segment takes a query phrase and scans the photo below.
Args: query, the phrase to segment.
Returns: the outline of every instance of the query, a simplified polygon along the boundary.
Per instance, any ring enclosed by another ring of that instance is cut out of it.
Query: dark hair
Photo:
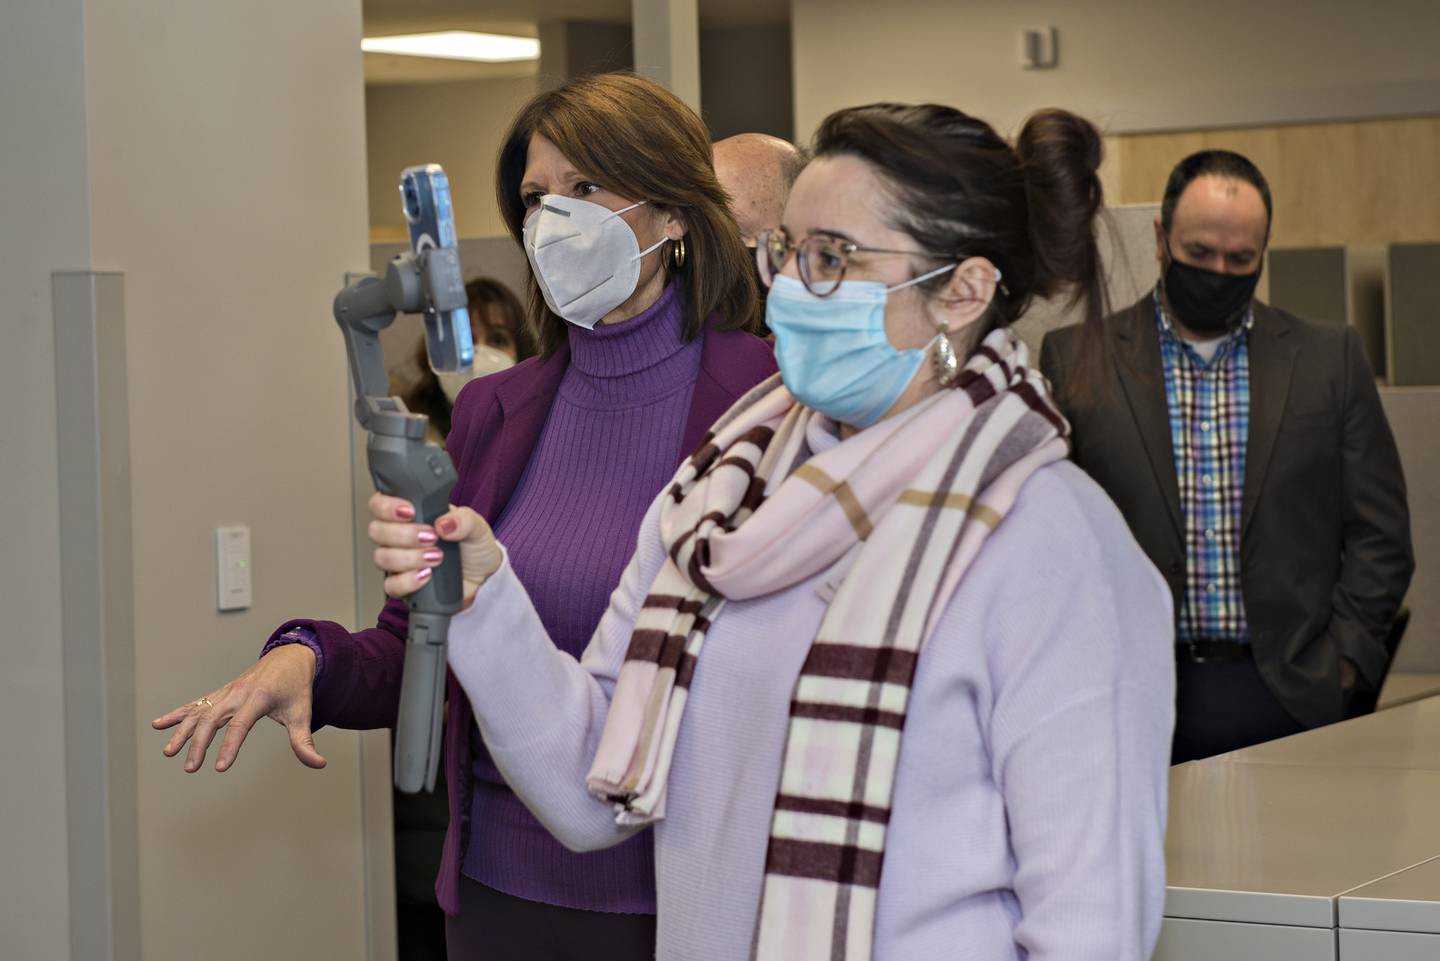
[[[426,415],[430,424],[442,439],[449,435],[452,422],[452,406],[429,362],[426,340],[422,335],[409,362],[419,371],[417,377],[400,397],[411,413]]]
[[[526,315],[520,301],[508,287],[496,280],[485,277],[471,279],[466,285],[467,304],[472,312],[472,322],[474,321],[473,312],[477,305],[484,307],[498,307],[503,315],[503,326],[510,334],[515,346],[517,362],[534,355],[535,351],[526,328]]]
[[[815,137],[814,156],[854,155],[872,164],[892,189],[892,226],[913,238],[921,247],[940,256],[984,256],[1003,274],[989,309],[978,324],[974,343],[994,329],[1015,322],[1035,298],[1070,292],[1072,304],[1085,303],[1087,361],[1077,391],[1088,391],[1098,378],[1097,364],[1104,345],[1099,328],[1107,307],[1095,227],[1104,196],[1097,173],[1103,154],[1101,137],[1091,123],[1062,109],[1040,110],[1027,120],[1013,148],[983,121],[948,106],[880,103],[837,111],[823,121]],[[928,291],[942,289],[949,280],[943,275],[923,285]]]
[[[1183,192],[1197,178],[1208,175],[1239,180],[1250,184],[1258,190],[1264,203],[1267,219],[1267,235],[1273,216],[1272,196],[1267,180],[1255,164],[1243,155],[1225,150],[1206,150],[1191,154],[1178,163],[1169,175],[1161,205],[1161,225],[1166,234],[1170,232],[1176,207]]]
[[[695,337],[713,312],[720,311],[725,329],[755,329],[758,322],[758,295],[751,257],[728,210],[726,195],[715,176],[709,133],[696,113],[664,86],[626,71],[583,77],[534,97],[518,114],[500,148],[496,186],[499,207],[511,235],[521,244],[526,210],[520,194],[531,136],[537,133],[554,143],[564,157],[584,174],[624,197],[676,211],[685,222],[687,251],[684,267],[675,268],[666,256],[666,269],[681,280],[687,339]],[[537,350],[548,357],[564,341],[568,325],[548,308],[533,276],[529,280],[528,324]]]

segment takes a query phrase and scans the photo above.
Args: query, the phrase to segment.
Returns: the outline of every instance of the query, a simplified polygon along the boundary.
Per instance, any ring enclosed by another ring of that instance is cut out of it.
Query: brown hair
[[[1099,361],[1104,349],[1100,326],[1108,307],[1094,227],[1104,198],[1097,172],[1103,155],[1101,138],[1091,123],[1062,109],[1040,110],[1027,120],[1013,148],[983,121],[947,106],[880,103],[837,111],[823,121],[815,137],[815,156],[850,154],[872,163],[889,183],[894,199],[892,225],[938,256],[986,256],[1002,273],[1002,283],[977,327],[975,344],[993,329],[1017,321],[1036,296],[1049,297],[1069,290],[1071,306],[1084,302],[1086,328],[1081,367],[1071,385],[1078,396],[1088,394],[1099,381]],[[940,290],[949,280],[943,275],[924,284],[925,289]]]
[[[697,114],[660,84],[623,71],[580,78],[533,98],[516,117],[500,148],[496,188],[500,211],[513,238],[523,244],[524,204],[520,195],[530,139],[536,133],[548,139],[579,171],[620,195],[679,213],[687,228],[685,265],[675,268],[671,257],[664,258],[665,269],[680,280],[685,314],[684,331],[687,340],[698,334],[713,311],[722,314],[724,329],[756,329],[758,294],[750,257],[726,204],[726,196],[715,177],[709,134]],[[548,357],[566,339],[566,322],[549,310],[532,275],[528,285],[528,328],[538,352]]]
[[[519,300],[508,287],[496,280],[486,277],[471,279],[466,285],[467,304],[473,313],[476,305],[484,307],[497,306],[504,315],[504,327],[511,335],[515,348],[517,362],[534,355],[535,351],[531,344],[527,329],[525,312]]]

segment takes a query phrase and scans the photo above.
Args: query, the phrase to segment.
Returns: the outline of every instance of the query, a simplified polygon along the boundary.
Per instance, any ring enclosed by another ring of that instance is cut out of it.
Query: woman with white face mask
[[[419,337],[409,362],[391,375],[391,392],[400,396],[410,412],[427,415],[427,442],[443,445],[450,432],[452,411],[460,390],[471,381],[505,370],[533,354],[524,331],[524,311],[515,295],[498,280],[482,277],[466,282],[467,305],[475,357],[469,370],[436,372],[430,367],[427,343],[423,336]]]
[[[783,228],[761,241],[780,371],[728,411],[646,514],[634,558],[582,657],[556,652],[505,551],[474,511],[455,510],[436,523],[440,536],[460,542],[468,608],[451,622],[450,664],[472,702],[487,746],[522,800],[572,849],[601,850],[654,823],[659,891],[658,958],[716,961],[960,957],[1144,961],[1158,935],[1164,888],[1163,845],[1173,690],[1170,593],[1101,489],[1067,461],[1068,428],[1011,327],[1034,297],[1073,292],[1095,333],[1104,300],[1093,224],[1101,204],[1099,135],[1089,123],[1059,110],[1032,116],[1012,148],[986,124],[948,107],[881,104],[841,111],[826,119],[786,208]],[[403,596],[422,580],[392,498],[371,500],[389,592]]]
[[[757,323],[755,273],[713,170],[708,132],[693,111],[660,85],[629,74],[587,77],[538,96],[520,112],[502,143],[497,181],[499,208],[532,267],[527,330],[539,356],[466,385],[457,397],[448,444],[459,477],[451,499],[489,521],[506,545],[518,586],[542,621],[551,656],[578,657],[596,628],[632,552],[645,509],[715,419],[776,367],[770,347],[749,332]],[[564,959],[585,956],[621,961],[654,957],[654,858],[649,831],[603,852],[577,855],[558,842],[510,788],[479,737],[465,694],[450,684],[444,752],[450,819],[436,891],[446,915],[450,961],[487,958]],[[405,635],[405,604],[393,601],[373,629],[353,633],[333,622],[295,619],[276,629],[256,666],[235,682],[157,720],[157,726],[182,725],[165,749],[172,756],[193,736],[185,769],[198,770],[216,728],[231,721],[217,764],[228,768],[250,724],[267,713],[288,724],[301,761],[323,764],[308,736],[312,727],[380,728],[395,721]],[[381,569],[429,571],[439,559],[435,529],[404,525],[414,513],[394,506],[399,555],[380,559]],[[527,707],[545,728],[565,707],[538,702]]]

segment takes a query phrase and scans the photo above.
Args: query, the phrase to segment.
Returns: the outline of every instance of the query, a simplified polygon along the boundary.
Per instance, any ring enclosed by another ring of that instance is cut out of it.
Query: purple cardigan
[[[470,506],[493,524],[513,494],[539,438],[570,358],[568,343],[548,358],[532,358],[510,369],[472,382],[458,396],[447,446],[459,474],[452,501]],[[302,619],[285,622],[272,634],[271,641],[299,626],[315,632],[325,666],[315,682],[312,729],[328,725],[349,729],[392,727],[397,715],[408,616],[405,602],[392,599],[382,608],[377,627],[353,633],[338,623]],[[744,393],[777,370],[770,346],[752,334],[706,329],[701,359],[686,423],[682,449],[688,452],[699,444],[709,426]],[[449,786],[449,822],[436,889],[438,903],[449,914],[457,913],[460,868],[468,841],[468,814],[470,809],[472,709],[452,673],[447,680],[448,708],[444,768]]]

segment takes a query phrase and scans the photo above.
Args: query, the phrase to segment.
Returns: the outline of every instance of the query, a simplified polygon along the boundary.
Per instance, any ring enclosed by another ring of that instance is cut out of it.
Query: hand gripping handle
[[[439,760],[449,618],[461,608],[463,587],[458,544],[441,540],[439,546],[445,556],[428,582],[418,591],[408,597],[409,625],[395,738],[395,785],[402,791],[413,793],[434,788]],[[415,508],[418,522],[431,524],[448,510],[449,497],[457,475],[447,453],[407,431],[403,437],[372,432],[368,447],[370,470],[380,492],[407,499]]]

